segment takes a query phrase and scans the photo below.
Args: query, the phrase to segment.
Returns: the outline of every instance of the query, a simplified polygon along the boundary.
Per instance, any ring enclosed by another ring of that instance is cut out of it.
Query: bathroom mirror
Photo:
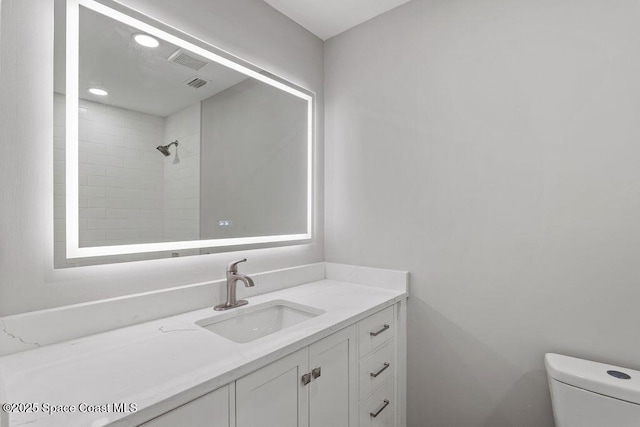
[[[313,93],[297,86],[199,40],[112,1],[61,0],[56,4],[54,101],[55,207],[56,267],[61,267],[195,254],[287,242],[304,242],[312,238]]]

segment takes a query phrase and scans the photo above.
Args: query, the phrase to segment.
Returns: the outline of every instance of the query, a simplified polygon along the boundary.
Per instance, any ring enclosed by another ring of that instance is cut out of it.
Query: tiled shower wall
[[[166,143],[177,140],[180,142],[178,147],[171,147],[172,155],[164,159],[164,237],[168,240],[180,241],[185,240],[196,240],[200,238],[199,224],[200,220],[200,142],[201,102],[196,103],[165,118],[164,132]],[[179,162],[175,162],[176,151]],[[194,253],[200,253],[197,249]]]
[[[169,240],[187,240],[186,233],[181,235],[172,231],[165,236],[165,195],[170,198],[179,197],[173,192],[165,189],[165,175],[172,175],[174,169],[181,169],[180,174],[196,176],[196,184],[191,180],[192,189],[177,189],[180,194],[192,194],[196,199],[188,202],[197,212],[199,195],[199,146],[195,157],[192,153],[197,150],[192,146],[199,142],[199,137],[192,132],[199,124],[199,103],[168,117],[166,121],[182,125],[169,127],[169,131],[177,128],[181,131],[172,140],[184,138],[190,142],[180,146],[181,163],[173,164],[175,147],[171,147],[172,155],[166,158],[159,153],[155,147],[169,142],[165,135],[165,118],[83,100],[79,101],[79,122],[80,246],[101,246],[123,244],[158,242]],[[64,136],[65,128],[64,95],[55,94],[54,102],[55,210],[55,260],[57,266],[68,266],[90,264],[103,261],[97,259],[66,263],[64,253],[65,214],[64,210],[65,186],[64,164],[65,152]],[[142,254],[133,256],[127,255],[110,261],[155,258],[158,254]],[[186,120],[186,111],[195,109],[196,119]],[[189,229],[189,239],[198,237],[198,230]]]

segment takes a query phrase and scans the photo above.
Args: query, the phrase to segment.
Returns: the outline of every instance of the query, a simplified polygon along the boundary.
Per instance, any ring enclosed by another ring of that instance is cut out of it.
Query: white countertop
[[[33,413],[12,413],[9,417],[9,426],[101,426],[114,422],[118,425],[133,426],[216,389],[407,297],[407,292],[329,280],[311,283],[249,298],[249,305],[233,310],[238,312],[264,302],[281,299],[323,310],[323,314],[286,329],[245,344],[235,343],[197,326],[194,322],[230,312],[217,312],[209,308],[64,342],[0,358],[0,375],[3,379],[7,402],[16,403],[36,403],[39,409],[43,403],[78,407],[80,403],[95,405],[114,403],[136,403],[138,411],[134,413],[90,412],[60,413],[49,415],[40,411]]]

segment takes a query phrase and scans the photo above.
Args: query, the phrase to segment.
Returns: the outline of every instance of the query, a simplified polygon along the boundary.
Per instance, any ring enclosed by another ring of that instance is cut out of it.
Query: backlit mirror
[[[212,46],[111,1],[61,0],[56,6],[54,113],[56,267],[196,254],[209,250],[234,250],[240,247],[308,241],[312,236],[313,94]]]

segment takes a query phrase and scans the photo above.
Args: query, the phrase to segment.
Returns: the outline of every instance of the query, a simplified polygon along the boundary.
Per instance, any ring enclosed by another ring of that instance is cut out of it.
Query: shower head
[[[169,150],[169,147],[172,145],[176,145],[176,147],[178,146],[178,142],[177,140],[173,142],[172,142],[169,144],[163,146],[161,145],[155,148],[159,151],[166,157],[167,157],[171,154]]]
[[[158,150],[166,157],[170,155],[170,153],[167,146],[158,146],[157,149]]]

